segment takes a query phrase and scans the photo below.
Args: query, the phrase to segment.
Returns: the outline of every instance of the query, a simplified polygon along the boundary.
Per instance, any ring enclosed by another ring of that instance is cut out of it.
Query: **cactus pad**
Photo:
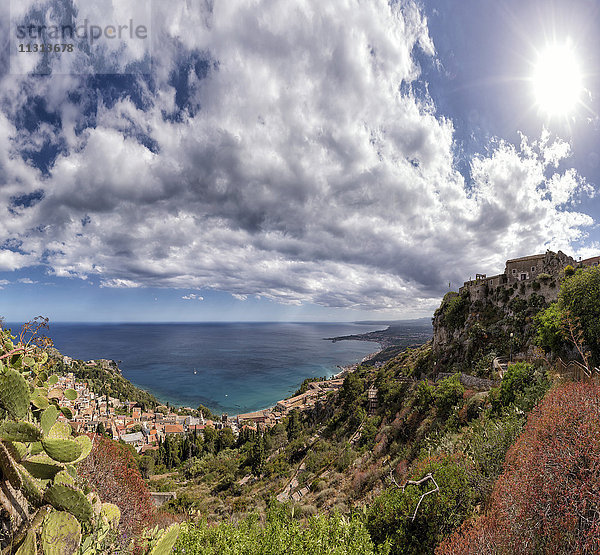
[[[16,442],[4,441],[4,445],[14,460],[18,463],[28,455],[28,451],[26,445],[20,442]]]
[[[103,519],[110,527],[114,529],[118,526],[121,516],[121,512],[118,506],[110,503],[102,503],[101,511],[101,515]]]
[[[55,475],[54,479],[54,483],[57,484],[64,484],[73,486],[75,485],[75,481],[71,475],[65,470],[62,470]]]
[[[72,389],[65,389],[64,394],[65,398],[71,401],[76,400],[78,396],[78,394],[76,390]]]
[[[180,525],[172,525],[163,532],[159,540],[152,550],[151,549],[150,555],[167,555],[171,553],[179,535],[180,529]]]
[[[65,510],[71,513],[81,522],[87,522],[93,517],[93,510],[91,505],[85,496],[82,492],[70,486],[62,484],[54,484],[45,491],[44,500],[56,508],[61,510]]]
[[[101,511],[102,507],[102,503],[96,492],[91,491],[93,492],[88,493],[86,497],[92,506],[94,514],[96,517],[100,516]]]
[[[32,442],[38,441],[42,436],[41,430],[36,426],[30,423],[22,421],[18,422],[7,421],[0,424],[0,439],[9,441]]]
[[[76,441],[69,439],[42,439],[42,445],[47,454],[53,459],[60,462],[72,462],[79,458],[82,452],[82,446]]]
[[[47,435],[48,439],[70,439],[71,437],[72,429],[70,425],[65,422],[58,421],[53,425],[52,425]]]
[[[28,355],[23,358],[23,365],[27,367],[31,367],[34,366],[35,362],[35,359],[31,356]]]
[[[60,399],[63,397],[63,393],[62,389],[58,388],[53,388],[53,389],[49,391],[48,396],[49,399],[56,398],[56,399]]]
[[[73,414],[70,408],[65,406],[60,406],[60,410],[66,418],[70,420],[73,418]]]
[[[58,462],[52,459],[44,453],[40,453],[34,456],[31,456],[27,459],[22,461],[21,463],[35,478],[44,479],[53,479],[58,472],[64,469],[64,466]]]
[[[49,407],[45,409],[41,416],[41,424],[42,430],[45,436],[47,436],[50,430],[55,423],[59,414],[58,409],[54,405],[50,405]]]
[[[30,456],[33,456],[43,452],[43,448],[41,442],[38,441],[30,444],[29,449]]]
[[[78,551],[81,541],[81,526],[75,517],[67,512],[61,511],[53,511],[47,515],[42,526],[41,539],[44,555],[72,555]]]
[[[37,555],[36,536],[35,531],[29,531],[26,536],[24,540],[21,544],[15,555]]]
[[[22,480],[21,490],[30,503],[35,506],[40,506],[43,502],[43,491],[41,483],[37,480],[23,467],[19,465],[18,469]]]
[[[24,418],[28,411],[30,402],[30,398],[29,387],[26,381],[21,374],[13,369],[9,368],[4,374],[0,375],[0,403],[14,418]]]
[[[75,438],[75,441],[82,447],[82,451],[79,457],[73,462],[77,463],[81,461],[87,457],[90,453],[92,449],[93,445],[91,439],[86,435],[80,435]]]
[[[33,404],[36,409],[42,410],[46,409],[49,405],[47,398],[41,395],[36,395],[38,396],[34,396],[31,400],[32,405]]]
[[[0,441],[0,466],[3,475],[11,484],[16,489],[21,489],[22,481],[15,462],[4,444]]]

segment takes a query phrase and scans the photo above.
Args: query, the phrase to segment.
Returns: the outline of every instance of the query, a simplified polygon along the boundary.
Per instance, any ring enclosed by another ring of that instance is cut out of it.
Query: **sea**
[[[335,342],[323,339],[384,329],[386,325],[343,323],[222,323],[114,324],[50,323],[50,329],[44,332],[64,355],[83,360],[102,358],[117,360],[124,376],[137,386],[154,394],[162,403],[195,408],[201,404],[218,413],[238,414],[263,409],[294,393],[305,378],[325,376],[330,377],[340,371],[340,367],[360,362],[364,357],[379,350],[379,343],[348,340]],[[12,324],[13,333],[19,328]]]

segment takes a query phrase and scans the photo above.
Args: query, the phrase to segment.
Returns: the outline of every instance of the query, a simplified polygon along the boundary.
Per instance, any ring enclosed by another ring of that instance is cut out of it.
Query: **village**
[[[174,409],[165,405],[157,406],[153,411],[144,411],[136,402],[126,401],[107,395],[100,395],[90,389],[88,382],[76,380],[72,371],[58,377],[58,381],[54,386],[52,393],[62,407],[68,408],[72,414],[70,419],[61,414],[61,419],[68,421],[76,433],[108,433],[112,438],[133,446],[139,454],[158,449],[159,443],[169,436],[181,436],[187,434],[204,434],[205,428],[211,427],[217,430],[229,427],[236,438],[242,429],[261,430],[272,427],[293,410],[304,410],[314,407],[316,403],[325,399],[328,393],[339,389],[343,382],[343,377],[309,383],[307,391],[293,397],[280,401],[273,407],[255,412],[242,414],[231,418],[226,414],[222,414],[220,420],[209,419],[201,412],[188,407]],[[113,361],[101,360],[91,360],[84,363],[89,366],[117,367]],[[71,401],[64,395],[69,388],[77,391],[77,398]],[[66,366],[70,366],[74,360],[69,357],[62,357]]]

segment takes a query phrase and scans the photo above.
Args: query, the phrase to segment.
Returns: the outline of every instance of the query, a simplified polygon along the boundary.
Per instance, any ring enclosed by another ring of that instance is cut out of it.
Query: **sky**
[[[596,1],[408,0],[226,0],[11,0],[0,8],[4,42],[0,64],[0,314],[13,323],[42,314],[52,321],[336,321],[401,319],[430,316],[447,290],[455,290],[475,273],[500,274],[506,259],[559,249],[578,258],[600,254],[598,185],[600,181],[600,74],[600,7]],[[70,52],[26,52],[39,43],[73,44]],[[48,34],[62,25],[83,25],[80,36],[61,38]],[[128,25],[120,38],[114,29]]]

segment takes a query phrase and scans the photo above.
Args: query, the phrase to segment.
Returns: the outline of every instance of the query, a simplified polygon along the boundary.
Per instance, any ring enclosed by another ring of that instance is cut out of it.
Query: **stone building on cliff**
[[[539,287],[534,290],[545,297],[547,301],[553,300],[557,297],[558,289],[555,285],[555,281],[560,275],[564,268],[570,265],[574,267],[581,265],[585,266],[598,265],[600,257],[595,257],[578,262],[573,258],[560,251],[556,253],[551,251],[545,253],[507,260],[504,273],[488,277],[484,274],[477,274],[475,279],[466,281],[463,286],[459,289],[459,293],[468,292],[472,301],[484,300],[499,287],[517,287],[522,282],[528,285],[534,280],[538,281]]]

